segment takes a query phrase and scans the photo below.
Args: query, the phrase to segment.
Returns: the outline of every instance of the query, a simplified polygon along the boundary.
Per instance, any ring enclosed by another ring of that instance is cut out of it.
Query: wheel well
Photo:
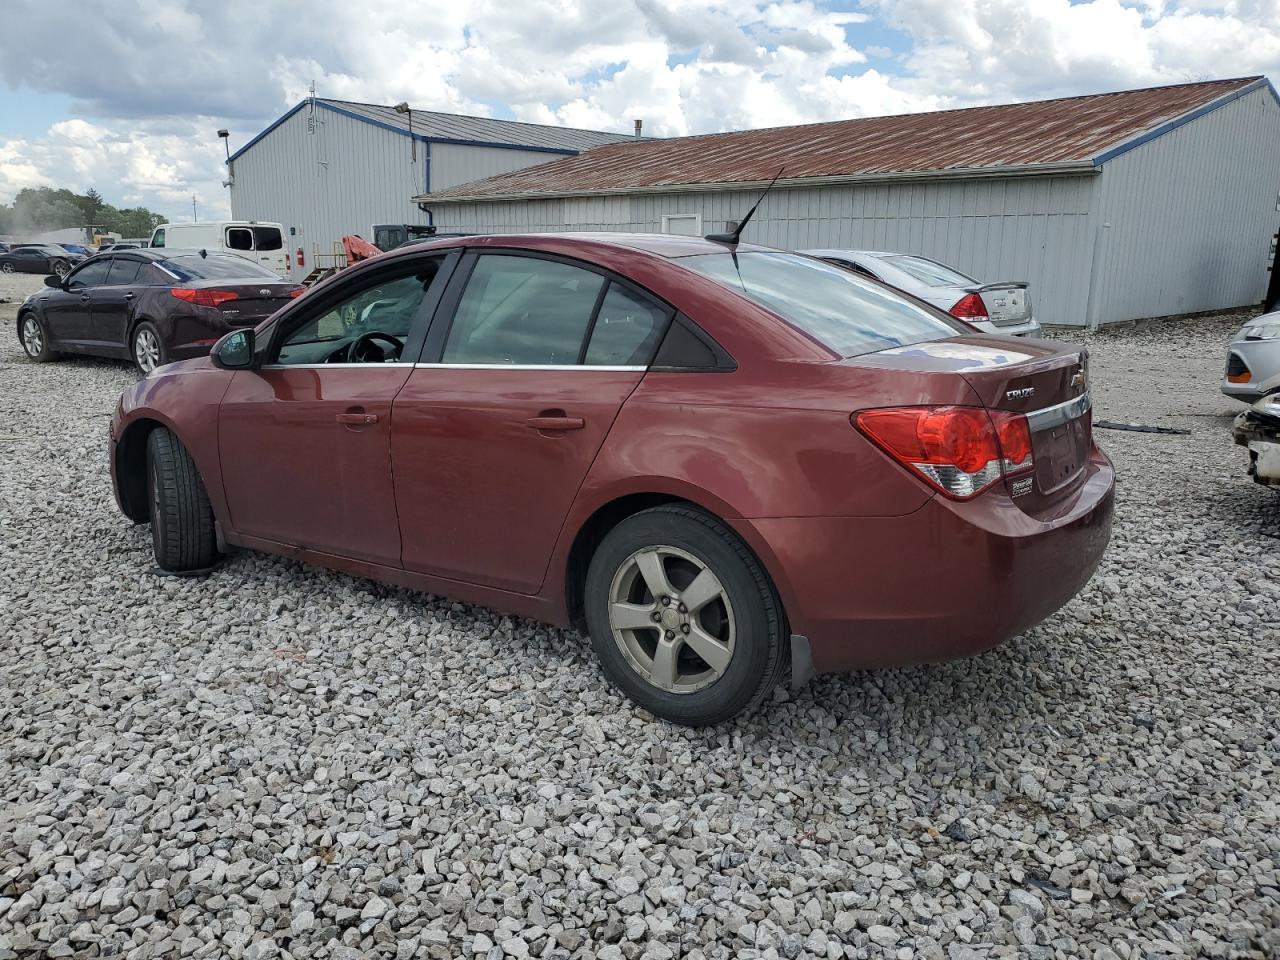
[[[576,628],[585,632],[584,588],[587,572],[591,559],[601,542],[614,527],[632,515],[665,504],[676,504],[715,514],[696,503],[673,495],[653,493],[642,493],[625,496],[610,502],[597,509],[583,525],[576,536],[569,553],[566,574],[566,603],[570,621]],[[785,626],[787,622],[785,607],[766,565],[750,546],[742,544],[755,558],[773,590]]]
[[[116,454],[117,479],[123,511],[127,517],[136,523],[142,523],[149,519],[147,492],[146,465],[147,439],[153,430],[164,425],[154,420],[142,419],[132,422],[117,443]]]

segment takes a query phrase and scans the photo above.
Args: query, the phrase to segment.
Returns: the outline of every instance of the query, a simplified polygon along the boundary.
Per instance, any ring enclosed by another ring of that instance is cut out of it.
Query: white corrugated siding
[[[435,143],[431,145],[431,167],[430,186],[432,190],[438,190],[558,159],[567,155],[541,151],[530,151],[507,148]]]
[[[277,221],[284,225],[290,250],[305,249],[308,270],[316,264],[315,253],[330,254],[343,235],[355,233],[368,238],[372,223],[427,223],[426,217],[409,198],[424,188],[426,156],[423,145],[419,143],[417,163],[411,163],[409,138],[323,109],[316,112],[315,134],[309,133],[306,108],[296,113],[234,161],[235,184],[231,196],[232,218]]]
[[[752,241],[790,249],[833,247],[892,250],[933,257],[984,280],[1028,280],[1031,284],[1036,313],[1046,324],[1083,324],[1087,297],[1087,275],[1093,248],[1087,226],[1093,176],[1061,176],[786,189],[773,192],[756,214],[745,236]],[[489,233],[572,230],[660,231],[663,215],[701,214],[704,232],[723,230],[727,221],[742,217],[759,195],[755,192],[729,191],[574,199],[431,205],[439,229]]]
[[[1280,106],[1265,86],[1103,164],[1095,210],[1095,223],[1104,227],[1093,311],[1098,323],[1241,306],[1261,302],[1266,290],[1270,238],[1280,226],[1277,208],[1280,180]]]

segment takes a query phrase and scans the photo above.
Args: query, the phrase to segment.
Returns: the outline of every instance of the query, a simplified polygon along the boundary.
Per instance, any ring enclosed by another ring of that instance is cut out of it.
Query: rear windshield
[[[918,257],[899,255],[882,258],[888,263],[917,280],[929,286],[962,286],[977,283],[974,279],[936,262]]]
[[[237,256],[213,254],[201,257],[198,253],[170,258],[162,261],[159,265],[184,281],[202,279],[234,279],[243,278],[280,280],[278,276],[270,271],[250,261]]]
[[[283,244],[281,230],[275,227],[253,226],[253,232],[255,249],[259,251],[270,251],[282,249]]]
[[[780,252],[743,252],[734,257],[725,252],[680,258],[677,262],[763,305],[843,356],[853,356],[894,347],[953,336],[970,330],[847,270],[808,257]]]

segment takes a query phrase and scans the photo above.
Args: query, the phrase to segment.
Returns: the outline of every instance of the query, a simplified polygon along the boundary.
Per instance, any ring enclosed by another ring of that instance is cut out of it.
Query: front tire
[[[609,679],[636,703],[657,716],[675,723],[694,727],[717,724],[754,709],[778,684],[784,663],[782,614],[773,587],[758,561],[732,531],[718,519],[695,508],[669,504],[632,515],[608,533],[591,559],[585,585],[585,613],[593,646]]]
[[[47,362],[56,358],[57,354],[50,346],[48,335],[41,321],[32,313],[26,313],[19,322],[19,339],[28,358],[35,362]]]
[[[64,261],[58,260],[53,262],[52,267],[52,272],[61,280],[65,280],[71,271],[70,265]]]
[[[158,565],[166,571],[181,572],[204,569],[213,565],[217,555],[213,515],[207,493],[195,464],[187,450],[170,430],[159,426],[149,434],[147,460],[149,507],[154,555]]]
[[[9,262],[6,262],[0,265],[0,272],[11,274],[15,272],[15,268],[13,264]]]
[[[130,337],[131,354],[138,369],[144,376],[153,370],[169,361],[168,352],[157,328],[150,321],[143,321],[136,326]]]

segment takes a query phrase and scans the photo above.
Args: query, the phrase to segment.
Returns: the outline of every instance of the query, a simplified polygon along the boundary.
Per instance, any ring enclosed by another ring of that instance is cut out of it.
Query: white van
[[[280,223],[249,221],[210,221],[185,223],[166,223],[155,228],[147,245],[152,248],[203,249],[234,254],[253,261],[287,279],[291,268],[291,258],[285,247],[283,229]]]

